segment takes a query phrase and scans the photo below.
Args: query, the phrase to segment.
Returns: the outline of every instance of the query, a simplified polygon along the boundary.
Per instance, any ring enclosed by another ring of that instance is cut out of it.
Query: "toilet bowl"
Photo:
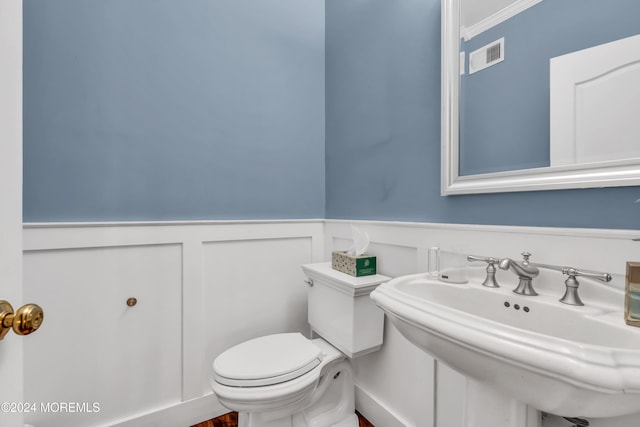
[[[240,344],[220,355],[214,363],[214,372],[211,385],[221,404],[240,413],[240,418],[251,418],[239,422],[240,426],[288,427],[313,425],[320,426],[334,425],[352,417],[355,409],[353,394],[353,373],[343,354],[322,339],[309,340],[298,333],[265,336]],[[358,424],[337,424],[346,427]],[[318,423],[320,417],[327,423]],[[320,406],[325,411],[317,411]]]
[[[309,339],[298,333],[285,333],[259,337],[239,344],[225,351],[215,359],[210,384],[220,403],[224,406],[239,413],[239,427],[358,427],[358,421],[355,414],[354,375],[349,359],[375,351],[382,345],[384,314],[368,300],[370,292],[389,278],[379,275],[355,278],[333,270],[329,263],[303,265],[310,286],[308,295],[309,319],[312,329],[320,338]]]

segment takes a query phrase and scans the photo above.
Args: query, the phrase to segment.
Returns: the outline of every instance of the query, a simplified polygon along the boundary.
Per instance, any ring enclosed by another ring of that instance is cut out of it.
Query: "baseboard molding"
[[[128,419],[117,421],[101,427],[188,427],[219,416],[228,413],[228,409],[220,405],[214,394],[164,408]],[[356,385],[355,392],[356,409],[374,425],[388,427],[409,427],[413,425],[405,420],[374,396]]]
[[[221,406],[214,395],[212,394],[206,396],[181,403],[161,409],[157,409],[152,412],[131,418],[126,420],[121,420],[102,427],[188,427],[224,414],[230,412],[228,409]]]
[[[355,385],[355,400],[356,410],[358,411],[375,426],[394,427],[407,427],[414,426],[414,423],[411,423],[405,420],[397,414],[390,408],[370,393],[364,390],[359,385]]]

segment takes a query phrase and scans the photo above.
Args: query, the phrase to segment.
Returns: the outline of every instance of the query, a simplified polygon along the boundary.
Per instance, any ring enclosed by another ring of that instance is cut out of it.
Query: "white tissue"
[[[370,241],[368,233],[365,232],[352,225],[351,224],[352,238],[353,242],[349,249],[347,250],[347,254],[353,256],[359,256],[365,253],[368,248]]]

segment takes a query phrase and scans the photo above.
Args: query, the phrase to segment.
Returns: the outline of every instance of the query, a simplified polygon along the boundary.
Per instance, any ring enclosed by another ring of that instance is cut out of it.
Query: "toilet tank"
[[[378,275],[359,277],[354,277],[332,269],[331,263],[303,264],[302,269],[309,280],[308,299],[308,319],[313,331],[351,358],[378,350],[383,343],[384,312],[371,301],[370,294],[379,284],[389,281],[389,277]]]

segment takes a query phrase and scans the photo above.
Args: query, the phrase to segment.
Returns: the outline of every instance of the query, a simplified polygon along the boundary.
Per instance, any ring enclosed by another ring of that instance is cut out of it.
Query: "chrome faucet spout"
[[[531,279],[539,275],[539,270],[537,267],[510,260],[511,262],[509,263],[507,268],[520,277]]]
[[[512,262],[513,261],[509,258],[504,258],[499,261],[499,268],[505,270],[509,269],[510,266]]]
[[[534,265],[529,262],[530,253],[524,252],[523,254],[523,261],[519,262],[508,258],[500,259],[499,268],[513,272],[519,279],[518,287],[512,292],[522,295],[533,296],[538,295],[534,289],[531,280],[539,275],[539,269]]]

